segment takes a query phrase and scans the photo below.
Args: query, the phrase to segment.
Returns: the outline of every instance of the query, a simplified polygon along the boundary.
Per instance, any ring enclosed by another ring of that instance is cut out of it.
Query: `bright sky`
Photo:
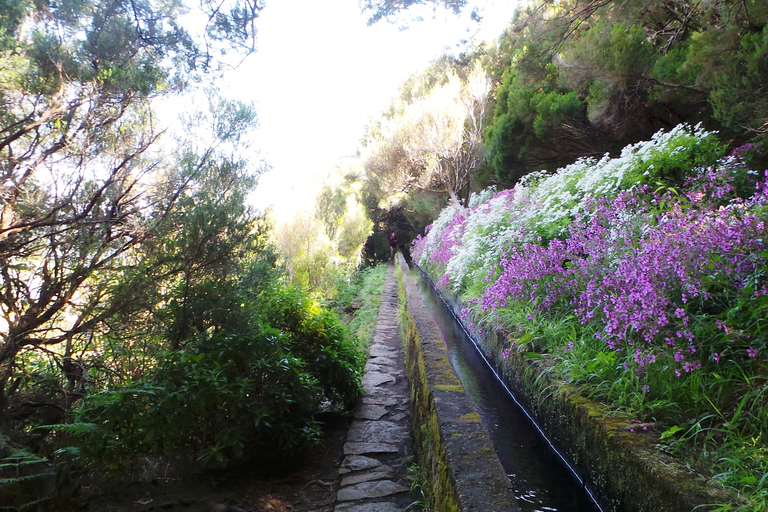
[[[468,21],[469,10],[460,18],[448,13],[432,20],[432,9],[423,10],[426,21],[410,22],[406,31],[384,21],[369,27],[355,0],[270,0],[258,20],[257,52],[229,76],[223,94],[244,101],[255,101],[260,125],[255,145],[273,168],[261,179],[253,201],[260,210],[271,204],[295,206],[313,199],[296,195],[303,185],[331,169],[336,161],[346,156],[354,156],[368,120],[387,106],[405,80],[444,52],[477,32],[477,24]],[[512,15],[516,0],[481,0],[476,2],[484,16],[480,40],[491,40],[499,35]]]

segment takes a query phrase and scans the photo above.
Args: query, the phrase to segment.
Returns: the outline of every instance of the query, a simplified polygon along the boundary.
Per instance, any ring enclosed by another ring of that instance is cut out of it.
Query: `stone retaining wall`
[[[714,503],[737,503],[739,499],[722,487],[711,485],[686,464],[658,449],[660,433],[653,423],[645,424],[611,413],[606,406],[589,401],[579,395],[574,388],[556,379],[548,370],[546,362],[528,357],[525,353],[530,347],[524,349],[510,344],[505,335],[494,331],[477,318],[468,318],[482,335],[472,335],[478,346],[520,402],[597,497],[605,512],[685,512],[715,510]],[[443,299],[451,306],[456,317],[461,318],[462,304],[443,293]],[[510,348],[509,357],[503,358],[501,353]]]
[[[422,302],[415,282],[402,256],[398,255],[400,285],[406,296],[406,362],[410,388],[412,434],[420,467],[428,472],[430,488],[427,493],[432,509],[439,512],[467,511],[490,512],[519,511],[508,479],[492,447],[488,433],[448,361],[444,342],[436,324]]]

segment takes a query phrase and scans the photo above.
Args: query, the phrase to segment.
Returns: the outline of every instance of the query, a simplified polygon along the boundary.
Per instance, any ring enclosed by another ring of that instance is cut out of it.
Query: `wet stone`
[[[377,386],[379,387],[374,387],[366,392],[370,393],[368,394],[375,395],[381,395],[390,397],[396,395],[387,387],[389,386]]]
[[[397,381],[394,376],[388,374],[377,372],[369,372],[371,373],[366,373],[362,380],[363,385],[367,391],[376,387],[386,383],[392,382],[393,383]]]
[[[396,398],[401,395],[389,384],[375,387],[367,391],[369,397],[380,397],[383,399],[387,399]]]
[[[389,466],[382,466],[370,471],[360,472],[355,472],[344,477],[341,482],[341,487],[345,487],[361,483],[385,479],[392,479],[394,476],[394,470]]]
[[[344,446],[344,455],[358,455],[380,453],[396,453],[400,451],[398,445],[387,443],[361,442],[347,442]]]
[[[367,405],[363,404],[352,413],[355,418],[371,420],[378,420],[382,417],[387,414],[388,410],[384,407],[379,405]]]
[[[383,365],[369,363],[365,365],[365,370],[369,372],[381,372],[383,373],[388,371],[388,367]]]
[[[368,470],[382,466],[382,464],[379,460],[361,455],[348,455],[343,461],[341,467],[342,470],[346,470],[346,472]]]
[[[409,491],[408,487],[390,480],[381,480],[370,482],[364,482],[340,489],[337,495],[337,501],[348,501],[382,497]]]
[[[402,507],[398,507],[396,504],[390,503],[369,503],[343,503],[336,506],[333,512],[402,512]]]
[[[363,403],[369,405],[394,406],[398,404],[397,398],[378,395],[367,395],[363,397]]]
[[[369,353],[369,357],[373,358],[382,357],[389,358],[393,357],[397,357],[397,352],[394,350],[379,346],[375,346],[370,349]]]
[[[370,365],[379,365],[389,367],[395,366],[395,361],[387,357],[383,356],[379,356],[374,358],[369,359],[368,363],[366,365],[366,369]]]
[[[353,423],[350,427],[347,437],[348,442],[392,443],[398,443],[404,440],[408,435],[407,429],[402,425],[388,421],[359,421]]]

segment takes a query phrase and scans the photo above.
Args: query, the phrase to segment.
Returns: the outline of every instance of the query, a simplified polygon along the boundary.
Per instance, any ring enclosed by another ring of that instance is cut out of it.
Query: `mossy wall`
[[[473,336],[480,348],[513,393],[597,497],[605,512],[684,512],[714,510],[713,503],[732,503],[736,501],[724,488],[712,486],[682,462],[658,449],[659,435],[652,424],[638,424],[633,419],[612,413],[606,406],[588,401],[577,393],[576,389],[557,379],[549,370],[546,359],[533,359],[524,354],[527,350],[510,343],[503,333],[496,332],[477,318],[468,318],[483,334]],[[443,297],[452,306],[457,319],[463,305],[443,292]],[[506,347],[511,351],[506,359],[501,357]]]
[[[412,435],[420,466],[425,473],[429,488],[426,494],[431,510],[442,511],[460,511],[458,494],[453,480],[439,427],[440,423],[430,390],[422,353],[420,349],[421,341],[412,316],[408,314],[407,369],[410,387]]]
[[[401,256],[400,259],[399,285],[406,301],[406,362],[410,388],[412,433],[420,467],[428,473],[429,487],[426,493],[431,509],[437,512],[470,511],[486,512],[519,511],[510,484],[491,445],[490,438],[463,387],[448,361],[445,345],[437,326],[422,302],[416,284]]]

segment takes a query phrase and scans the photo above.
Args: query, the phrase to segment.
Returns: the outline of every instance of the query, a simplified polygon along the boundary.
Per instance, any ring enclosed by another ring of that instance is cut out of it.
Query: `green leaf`
[[[661,440],[669,438],[673,436],[678,432],[683,430],[683,428],[679,426],[676,425],[671,427],[665,431],[661,434]]]

